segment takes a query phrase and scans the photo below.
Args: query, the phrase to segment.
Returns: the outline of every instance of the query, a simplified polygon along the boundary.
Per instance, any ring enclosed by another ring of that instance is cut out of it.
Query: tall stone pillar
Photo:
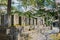
[[[25,26],[25,16],[23,16],[21,17],[22,23],[21,21],[22,26]]]
[[[1,24],[1,14],[0,16],[0,26]]]
[[[37,23],[39,27],[40,24],[40,18],[37,18]]]
[[[34,24],[34,17],[33,19],[33,26]]]
[[[11,14],[8,18],[8,15],[1,15],[1,19],[0,22],[1,20],[1,25],[6,27],[11,26]]]
[[[8,25],[7,16],[5,15],[1,15],[1,26],[7,26]]]
[[[36,26],[37,24],[37,18],[35,18],[36,22]]]
[[[34,19],[34,25],[36,25],[36,19]]]
[[[4,26],[4,15],[1,15],[1,26]]]
[[[29,24],[27,22],[27,17],[25,17],[25,25]]]
[[[8,25],[10,28],[11,24],[11,15],[9,15],[8,21]]]
[[[19,18],[18,14],[14,14],[14,25],[19,24]]]
[[[26,18],[26,24],[29,25],[29,18]]]
[[[33,18],[31,18],[30,23],[32,26],[33,24]]]
[[[43,25],[45,22],[43,18],[43,20]]]
[[[17,40],[20,40],[21,39],[20,34],[21,33],[18,33],[17,38]]]

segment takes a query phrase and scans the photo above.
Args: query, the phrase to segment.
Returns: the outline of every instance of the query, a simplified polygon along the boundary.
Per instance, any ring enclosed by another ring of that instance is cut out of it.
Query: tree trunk
[[[7,23],[6,27],[7,27],[11,24],[9,24],[10,19],[11,7],[11,0],[8,0],[7,11],[6,18],[7,16],[6,20],[7,18]],[[7,30],[9,30],[10,29],[6,29],[6,34],[9,34],[11,32]]]
[[[7,11],[8,14],[12,13],[11,12],[11,0],[8,0]]]
[[[11,15],[10,17],[11,9],[11,0],[8,0],[7,11],[7,20],[8,22],[7,26],[10,25],[9,20],[10,22]]]
[[[1,14],[0,16],[0,27],[1,25]]]

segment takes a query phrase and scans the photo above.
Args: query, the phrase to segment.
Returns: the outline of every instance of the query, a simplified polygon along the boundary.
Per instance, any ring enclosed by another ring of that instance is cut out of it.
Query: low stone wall
[[[13,26],[10,30],[10,34],[8,35],[12,35],[13,38],[15,38],[15,40],[36,40],[41,36],[39,35],[43,36],[44,35],[40,34],[46,31],[50,30],[50,28],[48,27],[43,27],[43,25],[39,26],[35,25],[36,26],[33,25],[29,26],[19,26],[14,28]]]

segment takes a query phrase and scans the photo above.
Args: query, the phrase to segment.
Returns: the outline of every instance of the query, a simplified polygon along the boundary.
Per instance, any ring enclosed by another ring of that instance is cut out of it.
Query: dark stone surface
[[[5,33],[0,33],[0,40],[9,40],[9,39],[8,35],[4,34]]]

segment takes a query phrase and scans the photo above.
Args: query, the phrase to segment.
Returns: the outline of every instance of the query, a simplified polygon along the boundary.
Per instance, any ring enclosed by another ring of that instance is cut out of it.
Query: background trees
[[[56,8],[56,5],[55,0],[16,0],[16,2],[13,1],[15,0],[4,0],[2,3],[2,0],[0,1],[0,5],[5,5],[7,8],[7,14],[10,15],[8,14],[13,14],[17,13],[21,16],[23,16],[23,15],[27,17],[29,17],[30,14],[30,18],[31,17],[35,16],[44,17],[44,20],[46,18],[45,22],[46,20],[50,20],[52,18],[50,17],[55,18],[56,14],[55,16],[56,12],[55,11]],[[50,22],[46,23],[46,24],[50,24],[48,23]],[[3,11],[2,9],[1,11]],[[0,11],[0,13],[1,13],[1,12]]]

